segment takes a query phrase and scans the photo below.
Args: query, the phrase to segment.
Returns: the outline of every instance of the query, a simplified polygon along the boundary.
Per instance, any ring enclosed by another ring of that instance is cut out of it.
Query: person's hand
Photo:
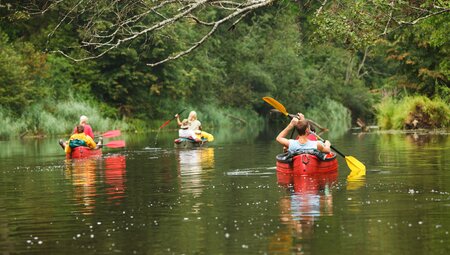
[[[298,118],[300,121],[305,119],[304,115],[301,113],[297,113],[296,118]]]
[[[325,140],[324,144],[326,145],[324,146],[331,146],[331,144],[329,140]]]
[[[175,116],[175,118],[179,118],[179,114],[175,114],[174,118]]]
[[[294,117],[292,119],[290,123],[290,125],[295,126],[296,126],[299,121],[304,120],[304,115],[301,113],[296,113],[298,114]]]
[[[289,126],[294,127],[296,126],[299,120],[297,117],[293,117],[290,123],[289,122]]]

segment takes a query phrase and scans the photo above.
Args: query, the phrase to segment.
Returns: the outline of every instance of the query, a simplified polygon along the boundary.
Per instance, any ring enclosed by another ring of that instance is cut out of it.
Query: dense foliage
[[[255,113],[264,114],[271,108],[260,99],[264,96],[271,96],[283,102],[289,111],[301,111],[321,119],[320,112],[329,111],[330,105],[339,110],[343,125],[358,118],[371,122],[376,119],[374,105],[384,98],[396,99],[412,95],[422,95],[432,98],[439,97],[447,105],[450,101],[449,77],[450,46],[448,34],[450,19],[448,12],[438,15],[432,15],[412,25],[402,26],[388,32],[382,21],[390,11],[384,1],[341,1],[321,6],[321,2],[307,1],[278,1],[269,7],[249,13],[238,23],[220,27],[215,34],[198,48],[182,58],[153,67],[147,65],[189,46],[189,42],[197,40],[206,32],[197,28],[192,20],[181,20],[168,28],[132,41],[111,50],[101,57],[76,63],[56,52],[63,48],[78,56],[88,56],[92,52],[74,47],[91,35],[81,28],[90,25],[91,29],[106,30],[113,26],[115,17],[106,12],[96,15],[95,25],[90,23],[92,13],[84,12],[66,23],[60,14],[72,14],[75,1],[71,0],[40,13],[24,7],[20,1],[10,1],[6,4],[0,4],[0,114],[6,119],[21,119],[24,123],[17,125],[16,132],[6,131],[2,135],[27,132],[49,133],[44,115],[51,116],[46,119],[68,118],[60,122],[72,123],[78,114],[58,114],[58,105],[87,104],[93,111],[84,114],[119,120],[131,129],[155,119],[166,119],[185,107],[200,110],[202,118],[221,126],[223,118],[239,119],[254,118]],[[412,17],[416,14],[397,8],[393,13],[402,18]],[[210,10],[201,17],[220,17],[220,11]],[[145,26],[154,21],[149,18],[140,20],[137,25]],[[34,114],[42,117],[29,118]]]
[[[450,108],[447,103],[438,98],[431,100],[424,96],[418,96],[416,97],[406,97],[399,100],[389,99],[391,100],[384,100],[378,107],[378,113],[377,118],[381,128],[386,129],[412,129],[427,128],[425,129],[434,128],[445,128],[450,126]]]

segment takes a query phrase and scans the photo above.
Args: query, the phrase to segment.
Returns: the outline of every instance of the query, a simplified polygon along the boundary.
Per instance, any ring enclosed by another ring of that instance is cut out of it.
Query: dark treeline
[[[412,25],[398,26],[386,32],[386,22],[378,22],[377,17],[388,17],[391,12],[382,8],[382,1],[369,4],[358,1],[342,1],[338,4],[315,1],[278,1],[266,7],[252,11],[236,24],[230,23],[221,27],[199,47],[183,57],[153,67],[146,64],[156,62],[186,47],[205,34],[206,29],[198,28],[195,21],[187,19],[174,23],[169,27],[127,42],[97,58],[76,62],[56,51],[61,50],[73,56],[85,56],[96,51],[95,47],[77,48],[89,35],[89,31],[82,28],[91,21],[92,13],[83,13],[67,21],[78,1],[72,0],[52,6],[46,1],[47,5],[37,6],[33,9],[19,1],[0,2],[0,100],[3,119],[15,120],[22,119],[23,123],[17,126],[17,133],[30,132],[50,132],[43,123],[49,121],[35,116],[45,114],[57,118],[72,118],[72,122],[79,114],[79,103],[88,105],[104,118],[126,121],[132,130],[152,119],[165,119],[184,107],[199,109],[211,122],[215,122],[212,112],[218,109],[228,109],[231,115],[236,111],[259,114],[266,112],[271,108],[260,99],[265,95],[281,100],[289,111],[317,112],[349,111],[353,122],[358,118],[374,123],[377,112],[374,107],[384,98],[399,99],[405,96],[421,95],[433,99],[438,97],[448,104],[450,97],[449,81],[450,51],[448,32],[450,22],[449,11],[422,19]],[[96,17],[96,29],[106,29],[114,23],[115,16],[104,13]],[[399,17],[414,19],[416,14],[400,9],[395,12]],[[219,11],[208,11],[198,15],[205,17],[220,16]],[[155,21],[150,18],[138,21],[143,27]],[[61,106],[75,108],[65,115]],[[449,8],[448,4],[440,3],[443,8]],[[3,130],[3,135],[13,132]],[[105,1],[96,1],[99,5]]]

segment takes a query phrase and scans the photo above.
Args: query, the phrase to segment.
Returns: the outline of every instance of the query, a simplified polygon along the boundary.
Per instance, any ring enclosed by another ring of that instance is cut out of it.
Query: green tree
[[[0,60],[0,101],[2,106],[7,108],[18,114],[22,113],[25,108],[33,103],[37,102],[49,94],[49,89],[38,81],[45,77],[46,69],[45,61],[46,55],[36,52],[30,43],[17,43],[14,45],[9,43],[7,35],[0,31]]]

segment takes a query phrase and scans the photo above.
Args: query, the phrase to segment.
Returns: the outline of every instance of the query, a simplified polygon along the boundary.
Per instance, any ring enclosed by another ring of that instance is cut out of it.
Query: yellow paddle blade
[[[366,169],[365,165],[355,158],[351,156],[345,156],[345,161],[346,159],[347,164],[351,171],[357,173],[358,176],[364,176],[366,173]]]
[[[283,105],[273,98],[269,97],[263,97],[262,99],[266,102],[272,106],[276,109],[278,110],[286,116],[288,116],[288,112],[287,111]]]

